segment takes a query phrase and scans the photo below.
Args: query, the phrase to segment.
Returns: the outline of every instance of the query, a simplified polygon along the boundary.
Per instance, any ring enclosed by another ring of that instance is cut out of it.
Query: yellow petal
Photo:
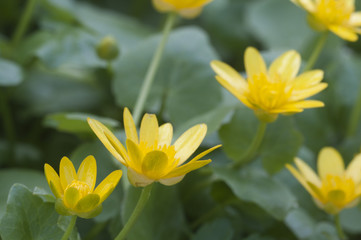
[[[102,203],[112,192],[117,185],[122,175],[122,171],[120,170],[116,170],[111,173],[98,185],[94,191],[94,195],[95,194],[99,195],[100,198],[99,203]]]
[[[272,63],[270,67],[269,72],[270,77],[279,76],[280,76],[283,81],[289,81],[295,78],[298,72],[301,65],[301,58],[298,52],[292,50],[286,52],[279,57]]]
[[[119,161],[126,166],[127,166],[127,164],[125,160],[126,158],[126,151],[124,147],[116,137],[112,134],[110,130],[97,120],[88,118],[88,123],[92,129],[99,139],[113,156]]]
[[[133,141],[134,143],[138,144],[138,137],[136,127],[132,116],[128,108],[124,108],[123,120],[124,122],[124,127],[127,139],[129,139]]]
[[[161,125],[159,128],[159,134],[158,145],[160,146],[167,145],[167,146],[171,145],[171,143],[173,136],[173,128],[171,124],[169,123],[168,123]]]
[[[77,180],[77,175],[74,167],[72,163],[67,157],[63,157],[61,160],[59,169],[60,181],[63,188],[64,189],[66,189],[67,186],[71,184],[73,180]]]
[[[179,161],[178,165],[180,165],[188,159],[200,145],[206,135],[207,130],[207,126],[204,124],[199,124],[189,129],[178,138],[174,144],[175,149],[176,153],[175,158],[180,160]]]
[[[164,174],[166,174],[168,163],[168,157],[165,153],[161,151],[156,150],[154,151],[148,152],[144,157],[142,164],[142,173],[146,176],[151,179],[157,180],[161,178]]]
[[[285,108],[294,108],[303,109],[310,108],[323,107],[324,105],[324,103],[320,101],[316,100],[303,100],[305,101],[300,101],[291,103],[284,106],[282,107]]]
[[[127,174],[129,182],[134,186],[137,187],[144,187],[154,182],[154,180],[152,179],[150,179],[144,175],[137,172],[131,168],[128,168]]]
[[[63,193],[63,189],[61,185],[59,177],[55,170],[48,164],[45,164],[44,167],[44,171],[47,181],[50,187],[50,183],[52,182],[53,188],[51,188],[52,191],[56,198],[60,198]]]
[[[295,163],[300,172],[303,176],[307,182],[310,182],[319,188],[322,184],[319,178],[316,174],[305,162],[300,159],[296,157],[295,159]]]
[[[183,165],[178,167],[165,176],[164,175],[163,179],[179,177],[180,176],[182,176],[192,171],[202,167],[210,163],[212,161],[210,160],[199,160],[201,161],[197,161],[189,162]]]
[[[309,87],[317,84],[322,81],[322,80],[324,76],[324,72],[321,70],[311,70],[313,71],[308,71],[303,73],[296,77],[293,83],[292,84],[294,90],[302,90]]]
[[[129,139],[127,139],[126,142],[127,147],[130,160],[128,163],[129,167],[136,169],[138,171],[140,171],[142,165],[142,161],[143,157],[144,157],[142,152],[139,148],[134,142]]]
[[[220,76],[223,80],[227,82],[227,85],[231,86],[234,90],[240,94],[245,91],[248,87],[248,85],[246,81],[237,71],[227,64],[220,61],[215,60],[211,62],[211,66],[218,76]]]
[[[174,5],[173,7],[172,5],[168,3],[163,0],[152,0],[152,2],[154,6],[157,10],[161,12],[171,11],[174,9]]]
[[[356,155],[348,166],[345,173],[347,177],[348,177],[352,178],[355,184],[359,184],[361,181],[361,154],[357,154],[359,155]]]
[[[361,12],[354,12],[353,14],[352,12],[350,19],[349,18],[349,23],[351,26],[360,27],[361,25]]]
[[[339,25],[335,25],[333,26],[329,26],[330,31],[337,35],[343,39],[349,41],[354,42],[358,40],[358,36],[355,32],[355,30],[347,27],[344,27]]]
[[[157,119],[155,115],[153,114],[145,114],[142,120],[140,130],[140,142],[144,142],[147,143],[148,146],[152,146],[157,141],[158,141],[159,128]]]
[[[223,145],[218,145],[216,146],[215,146],[205,151],[204,151],[196,156],[196,157],[191,160],[190,162],[193,162],[198,160],[209,153],[222,146]]]
[[[179,15],[180,15],[185,18],[190,19],[194,18],[200,15],[203,9],[203,7],[199,7],[195,8],[183,9],[179,11]]]
[[[76,205],[80,199],[80,194],[77,188],[73,187],[70,187],[66,189],[64,193],[64,202],[65,206],[69,208],[69,209],[73,209]]]
[[[220,76],[216,76],[217,81],[225,88],[242,102],[247,106],[251,108],[252,108],[252,106],[247,99],[238,88],[234,87],[234,85],[232,85],[227,81],[221,77]]]
[[[172,178],[160,179],[159,182],[164,185],[169,186],[170,186],[174,185],[178,183],[183,179],[185,175],[180,176],[174,177]]]
[[[96,181],[97,171],[96,161],[94,157],[90,155],[83,160],[77,172],[78,180],[84,182],[89,185],[90,191],[93,191]]]
[[[290,99],[290,100],[295,101],[301,100],[309,97],[315,95],[325,89],[328,85],[327,83],[320,83],[312,87],[310,87],[306,89],[298,91],[294,91],[292,94],[292,96]]]
[[[247,77],[250,78],[251,78],[255,75],[257,75],[261,73],[263,73],[267,75],[267,70],[266,65],[262,57],[258,51],[258,50],[252,47],[248,47],[245,52],[244,60],[245,64],[245,68],[247,73]]]
[[[87,212],[91,211],[96,208],[99,203],[100,199],[99,195],[95,194],[89,194],[87,195],[78,201],[77,205],[75,207],[75,211],[80,212]]]
[[[320,153],[319,153],[317,166],[319,175],[321,179],[321,180],[326,179],[327,174],[328,175],[339,176],[343,176],[344,172],[344,163],[342,158],[338,151],[333,148],[329,147],[324,147],[326,148],[321,149]]]

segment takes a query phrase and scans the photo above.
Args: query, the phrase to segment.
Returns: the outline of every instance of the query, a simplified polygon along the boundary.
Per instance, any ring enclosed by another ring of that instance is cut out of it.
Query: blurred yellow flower
[[[317,167],[319,176],[306,164],[301,159],[295,158],[295,163],[298,169],[297,171],[293,166],[287,164],[286,166],[294,176],[311,195],[318,206],[325,211],[331,214],[337,214],[344,208],[354,207],[359,201],[361,193],[361,154],[356,155],[348,166],[346,170],[345,169],[343,160],[338,151],[330,147],[325,147],[319,152]]]
[[[220,146],[216,146],[201,153],[187,163],[183,164],[195,151],[199,146],[207,133],[207,126],[204,124],[197,125],[189,129],[178,138],[173,145],[171,143],[173,135],[173,130],[172,126],[169,122],[159,126],[155,114],[145,114],[141,122],[139,138],[137,132],[135,124],[131,114],[126,107],[124,110],[124,127],[127,138],[126,143],[126,149],[120,142],[103,124],[96,120],[92,119],[88,119],[89,125],[98,137],[115,158],[128,168],[128,178],[131,184],[137,187],[143,187],[157,181],[165,185],[173,185],[181,181],[186,174],[203,166],[211,162],[211,160],[198,160]]]
[[[276,59],[271,65],[268,70],[264,61],[258,50],[252,47],[248,47],[245,52],[245,67],[247,75],[247,81],[235,70],[230,66],[220,61],[212,61],[211,66],[216,73],[218,82],[248,107],[254,110],[256,114],[262,121],[271,122],[275,120],[279,113],[288,114],[301,112],[306,108],[320,107],[324,106],[323,102],[314,100],[303,100],[314,95],[321,91],[327,87],[327,83],[319,83],[323,78],[323,71],[319,70],[308,71],[297,76],[301,63],[301,56],[294,50],[288,51]]]
[[[188,18],[193,18],[199,16],[204,6],[205,5],[212,1],[213,0],[152,0],[154,6],[158,11],[163,12],[175,12],[183,17]]]
[[[122,175],[122,171],[118,170],[114,171],[110,174],[94,189],[96,181],[97,170],[96,161],[93,156],[87,156],[82,162],[77,172],[76,171],[71,161],[66,156],[61,159],[59,170],[59,176],[56,172],[49,164],[45,164],[44,169],[46,178],[51,190],[57,199],[56,202],[55,207],[58,213],[62,215],[76,215],[83,218],[91,218],[97,216],[102,211],[102,203],[112,192],[118,183]]]
[[[358,36],[361,32],[361,12],[355,12],[355,0],[290,0],[295,4],[305,9],[308,13],[308,19],[311,26],[316,30],[320,31],[324,31],[328,30],[332,32],[345,40],[350,41],[358,41]]]

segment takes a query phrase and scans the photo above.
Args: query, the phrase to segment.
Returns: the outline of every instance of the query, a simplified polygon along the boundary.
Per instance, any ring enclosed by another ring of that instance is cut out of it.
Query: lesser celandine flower
[[[166,185],[172,185],[178,183],[189,172],[199,168],[211,162],[211,160],[198,160],[218,147],[216,146],[201,153],[185,164],[183,164],[194,152],[200,145],[206,134],[207,128],[205,124],[200,124],[191,128],[184,133],[172,144],[173,130],[171,123],[162,124],[159,128],[157,119],[154,114],[145,114],[141,122],[139,138],[137,132],[132,116],[126,107],[124,110],[124,125],[126,136],[126,149],[119,141],[103,124],[96,120],[92,119],[88,119],[88,123],[94,132],[116,159],[128,168],[128,178],[132,185],[137,186],[146,186],[156,181]]]
[[[158,11],[163,12],[175,12],[183,17],[188,18],[193,18],[198,16],[201,12],[204,6],[205,5],[212,1],[213,0],[152,0],[153,4]]]
[[[299,170],[288,164],[286,166],[294,176],[311,195],[318,206],[325,211],[331,214],[338,214],[342,209],[355,206],[359,201],[361,193],[361,154],[357,154],[345,170],[343,159],[340,154],[333,148],[329,147],[325,147],[319,153],[317,166],[318,170],[318,175],[305,163],[300,158],[295,158],[295,163],[298,169]]]
[[[278,114],[289,114],[301,112],[306,108],[320,107],[324,106],[323,102],[315,100],[306,100],[304,99],[314,95],[327,87],[327,83],[319,83],[323,78],[323,71],[319,70],[308,71],[297,76],[301,63],[301,58],[298,52],[292,50],[286,52],[276,59],[268,69],[260,53],[254,47],[248,47],[245,52],[245,67],[247,75],[247,80],[240,75],[239,73],[230,66],[220,61],[212,61],[211,66],[216,73],[218,82],[248,107],[254,110],[257,116],[264,122],[271,122],[275,120]]]
[[[355,0],[290,0],[295,4],[305,9],[308,13],[308,19],[310,24],[315,30],[322,31],[330,31],[347,41],[357,41],[358,37],[361,32],[361,12],[355,12]]]
[[[46,178],[51,189],[56,198],[57,198],[55,206],[58,213],[62,215],[76,215],[83,218],[90,218],[94,217],[100,213],[102,209],[102,202],[109,196],[116,186],[121,178],[122,172],[121,170],[116,170],[111,173],[94,189],[96,181],[97,170],[95,157],[91,156],[87,156],[82,162],[77,172],[76,171],[71,161],[66,156],[61,159],[59,170],[59,176],[56,172],[50,165],[45,164],[44,169]]]

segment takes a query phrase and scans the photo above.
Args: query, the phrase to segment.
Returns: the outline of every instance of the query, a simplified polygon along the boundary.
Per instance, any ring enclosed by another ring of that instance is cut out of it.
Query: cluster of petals
[[[358,41],[358,36],[361,32],[361,11],[355,12],[355,0],[291,0],[292,2],[306,10],[308,13],[308,19],[311,26],[312,27],[317,30],[324,31],[329,30],[343,39],[349,41]]]
[[[76,172],[72,162],[67,157],[63,157],[61,160],[59,170],[59,176],[56,172],[49,164],[45,164],[44,169],[46,178],[51,190],[57,199],[55,205],[57,212],[62,215],[76,215],[83,218],[91,218],[97,216],[102,211],[102,202],[112,193],[119,181],[122,175],[122,170],[117,170],[112,172],[94,189],[96,181],[97,170],[96,161],[93,156],[87,156],[82,162],[77,172]]]
[[[338,151],[330,147],[325,147],[319,153],[317,165],[318,171],[318,175],[303,161],[299,158],[295,158],[295,163],[298,169],[298,170],[289,164],[285,165],[294,176],[310,194],[318,206],[325,211],[331,214],[338,214],[342,209],[355,206],[359,201],[361,193],[361,153],[355,156],[346,169],[345,170],[344,162]]]
[[[202,11],[203,7],[207,4],[213,0],[153,0],[153,4],[156,9],[161,12],[175,12],[181,16],[185,18],[193,18],[199,16]]]
[[[257,116],[262,116],[260,120],[273,121],[279,113],[286,114],[302,112],[306,108],[312,108],[324,106],[323,102],[315,100],[305,100],[305,99],[318,93],[327,87],[327,83],[321,83],[323,76],[323,71],[319,70],[307,71],[298,76],[297,75],[301,65],[301,58],[298,52],[292,50],[286,52],[280,56],[272,63],[268,70],[264,60],[256,48],[248,47],[245,52],[244,58],[247,80],[238,73],[235,69],[223,62],[215,60],[211,62],[211,66],[217,75],[216,78],[218,82],[248,107],[254,110]]]
[[[128,168],[127,174],[130,182],[133,186],[139,187],[143,187],[157,181],[165,185],[172,185],[178,183],[189,172],[197,169],[211,162],[211,160],[199,160],[204,156],[220,146],[216,146],[201,153],[186,163],[186,161],[196,150],[200,145],[206,135],[207,127],[205,124],[199,124],[189,129],[176,140],[173,145],[171,143],[173,135],[173,127],[169,122],[159,126],[155,114],[145,114],[141,123],[139,137],[137,131],[134,121],[131,114],[126,107],[124,110],[124,127],[126,135],[126,149],[122,144],[112,133],[108,128],[98,121],[93,119],[88,119],[88,123],[96,135],[115,158]]]

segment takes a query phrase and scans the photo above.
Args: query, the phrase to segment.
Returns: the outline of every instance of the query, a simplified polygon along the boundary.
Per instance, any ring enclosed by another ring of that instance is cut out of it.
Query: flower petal
[[[303,100],[305,101],[292,102],[288,104],[283,106],[282,108],[290,108],[303,109],[310,108],[323,107],[324,105],[324,103],[320,101],[316,100]]]
[[[80,212],[87,212],[91,211],[96,208],[99,203],[100,199],[99,195],[95,194],[89,194],[79,200],[75,207],[75,211]]]
[[[99,203],[101,203],[110,195],[117,185],[122,175],[122,171],[120,170],[116,170],[111,173],[98,185],[94,191],[94,195],[95,194],[99,195],[100,198]]]
[[[247,76],[248,78],[252,78],[255,75],[259,75],[257,74],[263,73],[267,75],[267,68],[265,63],[263,59],[258,50],[252,47],[248,47],[245,52],[244,58],[246,73],[247,71]]]
[[[144,155],[143,157],[143,153],[135,143],[129,139],[127,139],[126,142],[127,147],[128,151],[129,158],[130,158],[128,162],[128,167],[135,169],[137,171],[141,171],[142,162]]]
[[[137,131],[133,118],[128,108],[124,108],[123,119],[124,123],[124,127],[127,139],[129,139],[133,141],[134,143],[139,144],[138,138]]]
[[[315,172],[303,161],[300,159],[296,157],[295,159],[295,163],[300,172],[303,176],[307,182],[310,182],[319,188],[322,184],[319,178]]]
[[[168,157],[165,152],[160,151],[156,150],[154,151],[148,152],[144,157],[142,163],[141,170],[144,175],[151,179],[155,179],[155,180],[159,179],[167,173],[168,169]]]
[[[158,142],[159,128],[159,127],[157,119],[155,115],[153,114],[145,114],[142,120],[140,130],[140,142],[144,142],[147,143],[148,146],[150,146],[154,145],[157,140]]]
[[[311,70],[313,71],[308,71],[303,73],[296,77],[292,85],[295,91],[296,90],[302,90],[311,86],[317,85],[320,81],[321,82],[324,76],[324,72],[321,70]]]
[[[163,0],[152,0],[152,2],[154,6],[159,12],[163,12],[170,11],[174,10],[174,6],[172,6],[172,5],[168,3]]]
[[[345,27],[338,25],[332,25],[334,26],[329,26],[330,31],[337,35],[343,39],[349,41],[354,42],[358,40],[358,36],[355,31],[355,30],[351,28]]]
[[[359,11],[360,12],[355,12],[351,14],[349,21],[349,24],[356,27],[360,27],[361,25],[361,12]]]
[[[77,175],[74,167],[72,162],[66,157],[63,157],[60,162],[59,172],[61,185],[62,185],[63,189],[66,189],[67,186],[71,184],[73,180],[77,180]]]
[[[51,189],[56,198],[60,198],[63,193],[63,189],[61,185],[59,176],[58,175],[54,169],[48,164],[45,164],[44,167],[44,172],[49,186],[53,185],[53,187],[51,187]]]
[[[180,165],[188,159],[200,145],[206,135],[207,130],[207,126],[204,124],[199,124],[189,129],[178,138],[174,144],[175,149],[176,153],[175,155],[175,159],[179,159],[178,165]]]
[[[345,173],[347,177],[351,177],[356,185],[360,183],[361,181],[361,154],[359,154],[355,156],[348,166]]]
[[[96,181],[97,171],[96,161],[94,157],[90,155],[84,159],[81,164],[79,168],[77,174],[79,182],[80,181],[87,183],[90,189],[90,191],[93,191]]]
[[[185,175],[180,176],[174,177],[172,178],[160,179],[159,182],[164,185],[169,186],[175,185],[176,184],[183,180],[183,179]]]
[[[209,153],[222,146],[223,145],[217,145],[207,150],[202,152],[202,153],[199,154],[190,161],[191,162],[197,161],[198,160]]]
[[[185,18],[190,19],[194,18],[200,15],[203,9],[203,7],[199,7],[195,8],[183,9],[179,11],[179,15],[180,15]]]
[[[301,65],[301,57],[298,52],[292,50],[286,52],[277,58],[271,65],[269,70],[269,74],[271,78],[275,77],[280,76],[282,81],[290,81],[295,78],[298,72]]]
[[[127,174],[129,182],[134,186],[137,187],[144,187],[154,182],[154,180],[152,179],[150,179],[144,175],[138,173],[134,170],[132,168],[128,168]]]
[[[321,180],[326,179],[327,175],[340,176],[344,175],[344,163],[342,158],[338,151],[333,148],[329,147],[324,147],[326,148],[321,149],[320,153],[319,153],[317,166],[319,175],[321,179]]]
[[[173,136],[173,128],[171,124],[169,123],[165,123],[159,127],[159,135],[158,146],[160,146],[167,145],[167,146],[171,145],[171,143]]]
[[[74,208],[80,199],[80,194],[77,188],[73,187],[70,187],[66,189],[64,193],[64,202],[65,206],[69,208],[70,209],[74,209]]]
[[[162,178],[163,179],[178,177],[186,174],[192,171],[202,167],[210,163],[211,162],[210,158],[209,160],[204,160],[189,162],[183,165],[178,167]]]
[[[326,83],[320,83],[316,85],[307,89],[302,90],[298,91],[293,91],[292,96],[290,99],[292,101],[297,101],[302,100],[304,99],[312,96],[315,95],[320,92],[326,88],[327,88],[328,84]]]

